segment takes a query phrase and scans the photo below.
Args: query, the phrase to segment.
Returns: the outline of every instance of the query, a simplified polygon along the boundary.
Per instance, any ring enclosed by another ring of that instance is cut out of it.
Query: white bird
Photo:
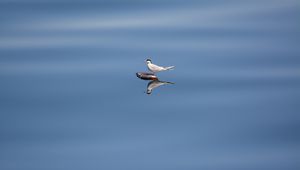
[[[169,70],[174,68],[175,66],[164,67],[153,64],[151,60],[149,59],[146,60],[146,61],[148,69],[152,72],[155,73],[157,72]]]
[[[151,94],[153,89],[163,85],[170,84],[175,84],[171,82],[169,82],[156,80],[152,80],[152,81],[148,83],[147,88],[147,94]]]

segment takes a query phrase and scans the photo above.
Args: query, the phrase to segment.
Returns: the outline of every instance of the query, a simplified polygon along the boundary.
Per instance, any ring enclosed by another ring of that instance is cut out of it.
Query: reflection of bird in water
[[[153,80],[149,82],[147,86],[147,94],[151,94],[153,89],[166,84],[175,84],[171,82],[170,82],[155,80]]]
[[[153,64],[151,60],[149,59],[146,60],[146,61],[148,69],[152,72],[155,73],[157,72],[169,70],[174,68],[176,66],[163,67]]]

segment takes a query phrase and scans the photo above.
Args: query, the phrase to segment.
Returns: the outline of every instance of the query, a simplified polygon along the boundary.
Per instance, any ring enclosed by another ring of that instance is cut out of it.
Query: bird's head
[[[146,62],[148,64],[152,63],[151,59],[147,59]]]

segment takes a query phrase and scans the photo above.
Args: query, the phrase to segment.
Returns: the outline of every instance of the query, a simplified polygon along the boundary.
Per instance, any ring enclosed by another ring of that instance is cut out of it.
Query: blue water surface
[[[168,0],[164,1],[156,0],[97,0],[27,0],[1,0],[0,6],[0,170],[60,169],[147,170],[194,170],[198,169],[221,170],[244,169],[263,170],[267,169],[294,170],[300,169],[299,157],[300,149],[300,57],[300,3],[295,0],[231,0],[227,1],[217,0]],[[146,94],[149,81],[137,79],[135,72],[147,72],[145,60],[150,57],[154,63],[165,66],[176,65],[175,70],[163,72],[157,74],[161,81],[174,82],[153,89],[152,94]]]

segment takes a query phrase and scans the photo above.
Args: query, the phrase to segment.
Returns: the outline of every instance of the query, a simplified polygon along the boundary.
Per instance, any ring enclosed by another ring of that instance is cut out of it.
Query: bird
[[[151,95],[149,94],[151,94],[153,89],[163,85],[170,84],[175,84],[175,83],[163,81],[157,80],[153,80],[149,82],[147,86],[147,94]]]
[[[173,69],[175,66],[164,67],[156,65],[152,63],[151,59],[147,59],[146,62],[148,68],[151,72],[155,74],[157,72],[169,70]]]

